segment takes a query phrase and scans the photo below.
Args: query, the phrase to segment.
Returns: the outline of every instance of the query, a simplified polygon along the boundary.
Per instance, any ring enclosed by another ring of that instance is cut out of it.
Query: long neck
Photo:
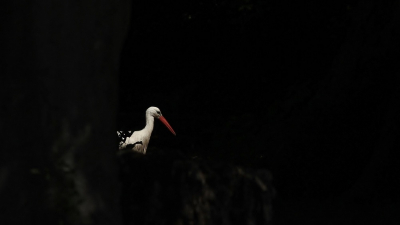
[[[151,134],[152,131],[154,126],[154,117],[147,113],[146,114],[146,125],[144,129],[145,130]]]

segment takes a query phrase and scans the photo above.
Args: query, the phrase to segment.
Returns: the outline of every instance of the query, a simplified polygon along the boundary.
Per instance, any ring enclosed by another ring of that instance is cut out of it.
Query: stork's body
[[[119,148],[120,150],[124,149],[131,150],[145,154],[146,154],[147,149],[154,126],[154,118],[156,118],[163,122],[166,127],[175,135],[177,135],[176,134],[165,118],[162,115],[160,110],[156,107],[151,107],[146,110],[146,124],[145,128],[139,131],[135,131],[132,135],[121,142]],[[119,136],[122,133],[118,132],[117,132]]]

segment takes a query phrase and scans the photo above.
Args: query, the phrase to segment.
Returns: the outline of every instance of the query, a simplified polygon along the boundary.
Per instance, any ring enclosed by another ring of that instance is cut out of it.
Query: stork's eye
[[[156,113],[160,115],[161,114],[160,111],[156,111]]]

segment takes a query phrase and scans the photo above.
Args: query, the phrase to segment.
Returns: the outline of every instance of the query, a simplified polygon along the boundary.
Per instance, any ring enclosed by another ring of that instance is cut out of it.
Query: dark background
[[[223,163],[249,168],[271,170],[277,194],[273,206],[275,224],[305,223],[312,224],[399,224],[399,169],[396,154],[399,148],[400,71],[399,64],[400,4],[398,0],[343,1],[247,0],[223,1],[149,1],[131,2],[127,0],[101,1],[90,0],[59,2],[47,0],[12,0],[0,2],[1,47],[0,84],[2,148],[0,152],[0,224],[121,224],[121,185],[116,157],[115,130],[120,129],[139,130],[145,126],[145,109],[157,105],[177,133],[176,138],[160,123],[156,122],[147,155],[153,157],[185,158],[218,164]]]
[[[122,53],[119,89],[119,105],[118,128],[123,129],[141,129],[145,123],[144,111],[150,106],[158,106],[178,134],[174,138],[160,122],[156,124],[147,154],[155,154],[159,151],[179,151],[191,157],[232,163],[241,166],[270,169],[274,175],[274,180],[278,193],[278,204],[283,203],[283,211],[290,211],[291,202],[299,217],[322,218],[335,218],[340,221],[389,222],[386,206],[398,208],[398,168],[394,159],[394,150],[399,148],[397,111],[399,98],[398,79],[399,72],[398,29],[398,18],[393,11],[399,10],[398,2],[387,3],[347,1],[223,1],[209,1],[141,2],[133,5],[131,23]],[[289,218],[283,213],[279,218],[286,222],[299,220],[297,216]],[[368,216],[372,210],[376,216]]]

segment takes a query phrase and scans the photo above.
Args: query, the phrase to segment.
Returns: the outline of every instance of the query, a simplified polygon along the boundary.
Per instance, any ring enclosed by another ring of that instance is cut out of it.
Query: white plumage
[[[122,139],[119,144],[119,150],[127,149],[125,150],[131,150],[145,154],[146,154],[147,149],[154,126],[154,118],[159,119],[175,136],[176,134],[165,118],[163,117],[159,108],[155,107],[149,107],[146,111],[146,124],[145,128],[139,131],[135,131],[129,138],[128,136],[131,132],[125,133],[121,131],[117,131],[118,136]]]

